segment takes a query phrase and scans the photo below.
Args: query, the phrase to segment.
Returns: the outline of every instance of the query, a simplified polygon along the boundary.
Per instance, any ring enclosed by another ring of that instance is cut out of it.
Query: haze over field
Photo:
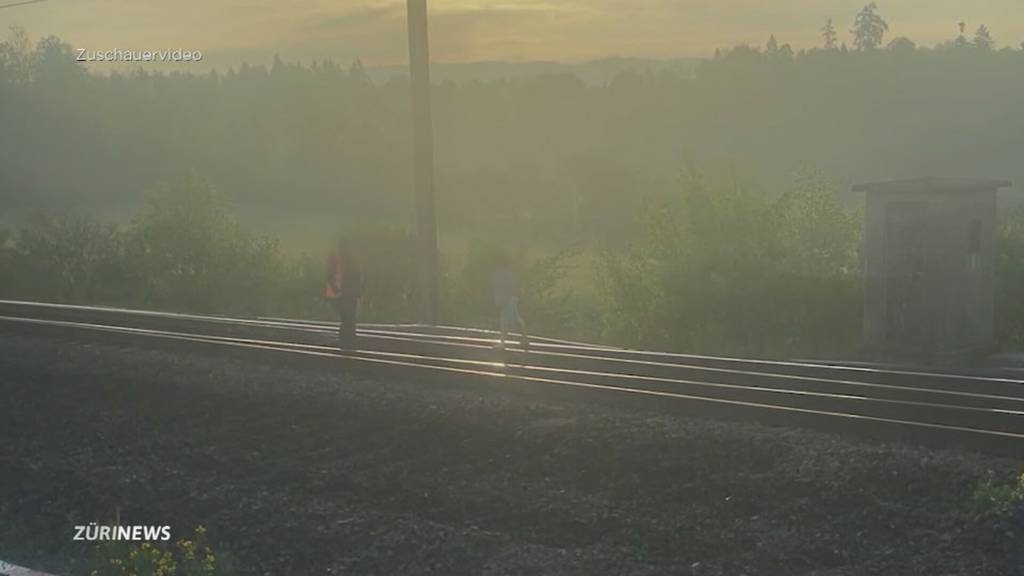
[[[820,25],[829,17],[835,19],[842,40],[850,41],[847,33],[853,14],[864,5],[864,0],[795,0],[768,3],[752,0],[432,0],[431,8],[434,57],[439,61],[530,60],[582,61],[613,56],[656,58],[705,57],[720,48],[742,43],[761,44],[772,34],[798,49],[818,45]],[[406,60],[404,2],[397,0],[216,0],[180,0],[173,2],[139,2],[135,0],[51,0],[1,13],[0,26],[18,25],[38,34],[56,34],[75,47],[96,50],[113,48],[138,49],[186,48],[204,51],[207,64],[225,67],[245,61],[267,64],[276,52],[287,60],[333,59],[346,62],[359,57],[369,66],[398,65]],[[1016,46],[1024,40],[1024,20],[1020,0],[900,0],[885,2],[882,7],[895,35],[913,37],[919,44],[932,45],[955,36],[957,23],[964,19],[971,31],[983,22],[995,27],[1001,44]]]
[[[771,356],[849,355],[861,334],[860,200],[848,191],[857,182],[921,176],[986,177],[1024,183],[1024,32],[1024,17],[1011,2],[890,1],[873,8],[857,2],[780,2],[768,9],[755,2],[592,1],[499,3],[432,0],[431,24],[435,59],[434,110],[437,218],[442,257],[443,316],[451,323],[493,325],[487,270],[498,252],[511,252],[528,288],[522,300],[539,333],[664,349]],[[322,252],[342,233],[354,238],[367,262],[366,321],[408,321],[415,318],[411,112],[403,2],[211,2],[145,3],[51,0],[0,11],[5,22],[22,24],[0,46],[0,296],[222,313],[321,316]],[[1024,345],[1024,217],[1006,200],[1000,241],[998,339],[1005,345]],[[75,49],[201,49],[209,59],[185,72],[75,62]]]

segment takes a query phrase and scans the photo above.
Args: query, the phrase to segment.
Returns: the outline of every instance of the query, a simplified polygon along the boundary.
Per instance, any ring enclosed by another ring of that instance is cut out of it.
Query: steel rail
[[[820,376],[826,374],[839,374],[908,377],[929,382],[928,388],[938,388],[937,382],[949,382],[948,390],[959,391],[966,385],[1008,385],[1008,390],[1024,396],[1024,379],[987,376],[972,374],[867,367],[858,365],[846,365],[760,360],[654,352],[585,345],[557,340],[539,339],[536,345],[536,350],[554,354],[573,355],[583,358],[626,362],[632,365],[677,366],[684,368],[808,378],[836,382],[884,383],[875,379],[867,381]],[[282,329],[324,335],[333,333],[330,323],[315,321],[271,319],[250,319],[100,307],[0,300],[0,314],[19,310],[55,313],[72,312],[83,314],[115,315],[129,318],[188,322],[192,321],[250,328]],[[488,347],[496,343],[495,337],[469,336],[435,333],[431,330],[417,331],[414,324],[388,328],[382,325],[363,325],[358,333],[366,337],[397,337],[427,342],[450,342],[480,348]],[[470,333],[492,334],[485,331],[465,329]],[[912,389],[913,385],[891,384]],[[448,332],[460,329],[446,328]]]
[[[504,381],[552,385],[596,392],[641,395],[645,398],[672,402],[687,401],[694,403],[792,415],[796,414],[849,422],[854,421],[871,426],[880,424],[931,432],[942,431],[944,437],[952,441],[968,439],[970,444],[977,444],[982,438],[999,442],[1005,452],[1010,442],[1014,451],[1024,449],[1024,426],[1019,411],[1005,411],[926,402],[895,401],[889,399],[772,388],[765,388],[700,381],[525,365],[511,366],[498,362],[383,351],[340,352],[330,346],[248,338],[232,337],[84,322],[2,316],[1,325],[16,324],[85,331],[169,340],[196,345],[200,344],[303,355],[376,366],[389,366]],[[673,388],[658,388],[666,384]]]

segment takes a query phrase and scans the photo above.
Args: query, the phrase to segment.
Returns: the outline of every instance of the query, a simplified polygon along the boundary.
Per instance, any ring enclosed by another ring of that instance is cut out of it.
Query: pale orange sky
[[[763,44],[771,33],[798,49],[819,44],[819,31],[825,19],[832,16],[844,41],[854,16],[865,0],[431,0],[432,51],[436,61],[507,60],[551,60],[574,61],[610,56],[669,57],[710,55],[717,48],[743,43]],[[358,57],[369,65],[398,64],[407,60],[403,0],[49,0],[42,3],[0,10],[0,26],[22,25],[33,38],[54,33],[75,47],[97,50],[116,48],[138,50],[176,48],[203,50],[207,65],[225,66],[243,61],[266,62],[277,52],[288,61],[331,58],[342,63]],[[971,31],[986,22],[1000,45],[1019,45],[1024,39],[1024,0],[881,0],[879,9],[891,26],[890,36],[905,35],[928,46],[956,35],[956,23],[965,19]]]

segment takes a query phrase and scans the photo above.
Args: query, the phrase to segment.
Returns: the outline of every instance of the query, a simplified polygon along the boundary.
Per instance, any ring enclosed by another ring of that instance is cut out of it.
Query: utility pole
[[[418,263],[419,321],[428,325],[435,325],[438,319],[438,246],[434,196],[435,183],[428,22],[427,5],[426,0],[407,0],[413,128],[414,162],[414,185],[416,200],[416,219],[418,242]]]

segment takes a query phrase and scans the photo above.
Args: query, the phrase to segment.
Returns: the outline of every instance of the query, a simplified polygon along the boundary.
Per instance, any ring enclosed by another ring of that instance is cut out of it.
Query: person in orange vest
[[[356,326],[358,307],[362,292],[362,273],[358,262],[346,241],[342,238],[328,259],[327,272],[324,297],[330,302],[337,312],[339,320],[339,346],[343,349],[350,349],[354,347],[356,342]]]

